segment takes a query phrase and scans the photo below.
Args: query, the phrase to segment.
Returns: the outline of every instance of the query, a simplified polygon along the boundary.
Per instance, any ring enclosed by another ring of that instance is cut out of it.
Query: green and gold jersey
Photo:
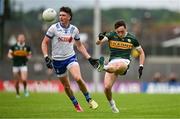
[[[21,46],[17,44],[13,45],[10,49],[10,50],[12,53],[13,59],[12,57],[13,62],[13,66],[22,66],[26,65],[26,64],[28,60],[27,56],[31,54],[31,50],[29,46],[25,45]]]
[[[106,35],[105,35],[108,39],[109,46],[110,52],[110,60],[117,58],[131,59],[131,50],[136,47],[139,47],[139,44],[135,36],[129,33],[127,33],[125,37],[121,38],[119,37],[117,33],[113,31],[113,32],[106,33]]]

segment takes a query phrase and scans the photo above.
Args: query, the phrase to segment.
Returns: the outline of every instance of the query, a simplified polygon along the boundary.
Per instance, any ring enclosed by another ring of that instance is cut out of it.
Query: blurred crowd
[[[177,82],[178,81],[178,77],[176,73],[174,72],[169,73],[171,74],[163,74],[160,72],[155,72],[152,78],[152,80],[154,83],[167,82],[172,84]]]

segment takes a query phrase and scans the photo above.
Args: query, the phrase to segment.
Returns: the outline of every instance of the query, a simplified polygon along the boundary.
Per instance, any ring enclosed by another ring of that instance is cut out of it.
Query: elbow
[[[101,41],[97,40],[96,43],[96,45],[100,45],[101,43]]]
[[[10,54],[9,54],[6,56],[10,59],[12,59],[14,57]]]

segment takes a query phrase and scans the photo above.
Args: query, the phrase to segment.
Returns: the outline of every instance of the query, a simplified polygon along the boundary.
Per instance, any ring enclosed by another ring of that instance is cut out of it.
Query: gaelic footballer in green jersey
[[[98,46],[106,41],[108,41],[108,45],[110,50],[110,57],[108,65],[112,64],[114,62],[119,62],[117,61],[120,60],[124,62],[125,63],[120,66],[120,64],[118,63],[117,64],[115,69],[114,66],[106,66],[100,67],[99,71],[105,70],[106,71],[110,73],[115,73],[120,75],[124,75],[125,74],[130,62],[131,58],[131,53],[134,48],[137,49],[140,55],[139,54],[140,62],[140,67],[142,67],[143,66],[145,57],[144,52],[142,48],[137,40],[135,36],[128,32],[127,31],[126,26],[124,22],[125,21],[119,21],[115,23],[115,30],[111,32],[105,33],[106,32],[102,33],[99,34],[99,38],[96,43]],[[100,63],[103,63],[101,60]],[[102,58],[101,58],[102,60],[104,59]],[[119,68],[119,72],[118,70]]]
[[[96,42],[97,45],[100,45],[106,41],[108,42],[108,44],[110,51],[110,57],[109,61],[107,65],[104,65],[104,57],[99,58],[99,62],[98,71],[106,71],[104,81],[104,90],[106,97],[110,104],[112,112],[117,113],[119,112],[119,110],[116,106],[115,102],[112,97],[112,87],[117,78],[118,75],[125,75],[129,66],[131,59],[131,51],[135,48],[138,50],[139,54],[139,64],[140,62],[139,71],[139,78],[140,78],[142,74],[143,66],[145,58],[144,52],[142,48],[139,44],[135,36],[127,32],[126,25],[124,21],[122,20],[120,20],[115,23],[114,28],[115,30],[111,32],[106,33],[104,32],[99,34],[99,38]]]
[[[17,43],[9,49],[8,56],[11,60],[12,58],[13,66],[13,76],[16,81],[15,85],[16,91],[16,97],[18,98],[20,97],[19,88],[19,84],[21,80],[24,86],[24,94],[25,96],[29,96],[29,94],[27,90],[27,72],[28,74],[27,63],[28,59],[31,58],[31,50],[29,46],[25,44],[25,38],[24,34],[19,34],[17,38]]]

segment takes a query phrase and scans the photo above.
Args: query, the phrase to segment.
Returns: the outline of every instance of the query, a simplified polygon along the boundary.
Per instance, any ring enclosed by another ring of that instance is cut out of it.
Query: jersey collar
[[[128,34],[128,32],[126,32],[124,36],[121,38],[125,38]],[[114,32],[119,36],[115,31]]]
[[[126,32],[124,36],[125,38],[127,36],[128,32]]]
[[[69,28],[70,24],[69,23],[67,27],[66,28],[63,24],[62,25],[60,21],[59,23],[61,27],[66,29]]]
[[[18,42],[17,41],[17,45],[21,47],[25,46],[25,43],[21,44]]]

